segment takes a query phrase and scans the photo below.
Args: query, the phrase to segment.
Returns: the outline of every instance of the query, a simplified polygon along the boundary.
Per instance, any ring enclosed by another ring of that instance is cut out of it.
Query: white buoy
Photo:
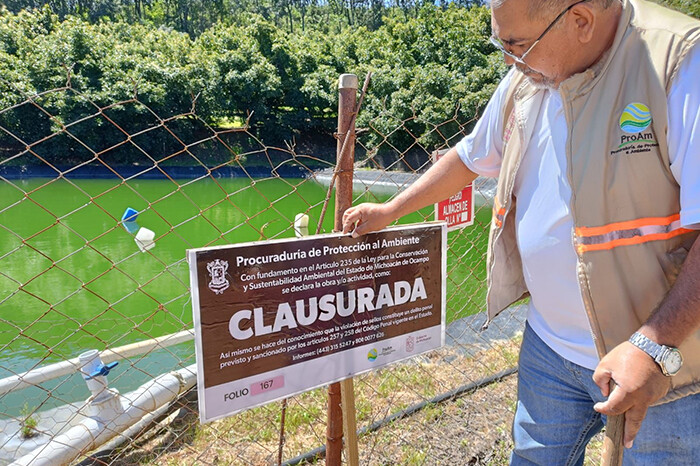
[[[297,238],[303,237],[309,235],[308,229],[309,221],[309,216],[304,213],[300,213],[295,216],[294,227],[295,234]]]
[[[155,233],[147,228],[141,227],[138,231],[135,236],[135,241],[142,253],[152,249],[155,245],[154,239],[155,237]]]

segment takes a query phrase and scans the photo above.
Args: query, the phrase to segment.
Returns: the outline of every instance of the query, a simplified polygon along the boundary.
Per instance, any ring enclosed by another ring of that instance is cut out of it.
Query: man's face
[[[566,55],[567,46],[570,42],[567,38],[562,25],[566,19],[566,14],[559,18],[550,30],[536,43],[537,39],[557,17],[557,11],[549,15],[543,14],[543,18],[532,19],[528,18],[528,0],[509,0],[497,8],[492,8],[492,27],[493,35],[501,41],[506,50],[516,56],[521,57],[525,54],[524,62],[517,62],[506,54],[504,58],[507,64],[514,64],[536,87],[551,88],[556,88],[560,82],[566,79]]]

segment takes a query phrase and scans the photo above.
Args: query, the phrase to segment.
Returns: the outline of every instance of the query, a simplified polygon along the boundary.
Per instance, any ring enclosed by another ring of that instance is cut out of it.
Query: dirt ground
[[[510,433],[515,403],[517,373],[437,404],[428,404],[421,410],[360,436],[358,442],[359,464],[376,466],[405,465],[507,465],[512,444]],[[127,447],[91,463],[121,466],[138,464],[177,465],[278,465],[280,407],[277,403],[253,409],[227,419],[204,425],[198,424],[196,400],[191,397],[182,407]],[[455,380],[482,381],[500,371],[514,366],[519,342],[515,339],[490,348],[474,358],[461,357],[446,349],[432,353],[420,362],[371,373],[355,382],[358,427],[368,425],[415,404],[416,394],[424,401],[448,391],[444,387],[456,387]],[[325,444],[326,414],[326,390],[317,390],[291,399],[286,409],[286,423],[283,463]],[[588,447],[585,465],[600,464],[601,436],[597,436]],[[326,465],[324,458],[316,458],[311,464]]]
[[[442,408],[419,414],[392,427],[403,440],[409,443],[426,445],[424,459],[410,464],[441,465],[507,465],[512,447],[511,427],[516,398],[517,373],[505,378],[500,382],[489,385],[455,401],[445,404]],[[589,446],[584,464],[589,465],[599,465],[602,443],[602,435],[598,435]],[[378,460],[367,455],[361,455],[360,464],[379,465],[397,465],[408,463]],[[385,452],[386,457],[398,456],[390,450]],[[371,445],[371,438],[365,441]]]

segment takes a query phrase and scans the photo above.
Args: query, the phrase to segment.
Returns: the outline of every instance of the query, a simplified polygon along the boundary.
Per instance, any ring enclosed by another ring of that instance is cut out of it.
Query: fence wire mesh
[[[45,444],[84,418],[83,402],[91,394],[75,368],[54,378],[45,369],[91,349],[112,349],[192,329],[186,249],[294,236],[295,214],[308,213],[312,224],[319,219],[335,163],[334,139],[312,148],[267,146],[246,120],[225,128],[212,126],[192,112],[160,118],[139,96],[106,105],[91,101],[69,84],[31,97],[14,90],[12,103],[0,111],[0,422],[0,464],[7,464]],[[515,388],[511,374],[517,360],[518,338],[525,317],[518,307],[495,320],[486,332],[480,332],[484,317],[486,243],[494,181],[480,178],[475,183],[475,225],[449,233],[447,277],[447,344],[443,349],[355,378],[355,388],[361,464],[502,464],[507,462]],[[289,398],[281,433],[282,403],[276,402],[206,425],[198,425],[196,391],[182,388],[168,409],[162,409],[101,447],[80,451],[76,461],[86,464],[276,464],[281,448],[283,462],[324,461],[313,449],[325,444],[327,397],[324,388]],[[396,122],[393,131],[383,133],[376,123],[381,115],[359,128],[355,168],[354,202],[384,202],[404,189],[429,167],[433,151],[456,144],[470,124],[453,118],[433,126],[428,137],[412,132],[415,117]],[[141,352],[114,356],[121,363],[108,376],[110,386],[127,395],[159,375],[178,370],[185,374],[195,362],[191,337],[174,345],[158,342]],[[434,220],[432,207],[401,219],[401,224]],[[139,213],[131,232],[123,214],[128,207]],[[333,218],[325,218],[320,232],[332,232]],[[145,229],[153,233],[153,239],[135,240]],[[27,378],[27,371],[45,374],[45,380]]]

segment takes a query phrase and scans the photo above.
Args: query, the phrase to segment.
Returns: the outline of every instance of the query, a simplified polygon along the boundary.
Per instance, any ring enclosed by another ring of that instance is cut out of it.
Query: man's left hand
[[[664,396],[670,388],[670,378],[663,375],[662,371],[655,361],[646,353],[629,342],[624,342],[613,349],[599,363],[592,377],[604,396],[608,397],[607,401],[594,404],[594,409],[603,415],[614,415],[625,414],[624,437],[624,444],[626,448],[631,448],[634,439],[640,428],[649,406]],[[610,380],[614,381],[615,387],[610,394]]]

